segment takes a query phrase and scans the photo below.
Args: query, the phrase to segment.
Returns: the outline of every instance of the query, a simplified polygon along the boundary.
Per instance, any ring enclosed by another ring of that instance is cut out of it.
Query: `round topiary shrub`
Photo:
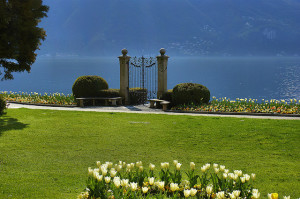
[[[5,109],[6,109],[6,101],[0,94],[0,115],[2,115],[3,114]]]
[[[195,104],[208,103],[210,99],[210,92],[207,87],[204,86],[200,84],[192,83],[182,83],[177,85],[173,88],[172,103],[173,101],[174,105],[187,104],[191,104],[191,103]]]
[[[108,83],[102,78],[98,76],[79,76],[75,81],[72,87],[72,90],[73,94],[76,98],[85,97],[97,97],[97,94],[99,90],[108,89]]]

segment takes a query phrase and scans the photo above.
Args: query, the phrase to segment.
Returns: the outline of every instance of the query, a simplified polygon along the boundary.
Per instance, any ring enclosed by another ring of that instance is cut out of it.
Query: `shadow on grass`
[[[13,118],[3,115],[1,116],[0,117],[0,136],[1,136],[3,132],[11,130],[21,130],[27,127],[28,125],[29,124],[24,124],[18,121],[17,119]]]

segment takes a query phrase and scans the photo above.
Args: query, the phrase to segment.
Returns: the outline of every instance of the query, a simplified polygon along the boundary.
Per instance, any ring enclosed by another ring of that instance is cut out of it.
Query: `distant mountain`
[[[45,4],[50,6],[48,18],[43,20],[41,25],[47,32],[47,40],[42,44],[40,54],[45,54],[61,56],[68,55],[113,56],[120,54],[121,48],[128,48],[130,55],[157,54],[161,47],[167,48],[167,54],[178,55],[191,55],[195,56],[202,55],[222,56],[249,55],[275,55],[279,56],[290,55],[300,55],[300,0],[168,0],[44,0]]]

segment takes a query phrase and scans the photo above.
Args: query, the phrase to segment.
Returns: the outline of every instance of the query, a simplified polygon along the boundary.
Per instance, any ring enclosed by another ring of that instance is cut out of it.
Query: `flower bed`
[[[213,100],[208,104],[196,105],[192,104],[188,105],[180,105],[172,108],[172,110],[186,111],[205,112],[213,112],[217,113],[220,112],[243,113],[258,113],[281,114],[300,114],[300,100],[292,99],[288,101],[282,100],[264,100],[264,98],[260,104],[256,99],[241,99],[237,98],[236,100],[232,100],[225,98],[216,99],[216,97],[213,97]]]
[[[86,190],[79,195],[77,199],[118,198],[195,198],[210,199],[214,198],[221,199],[229,198],[234,199],[239,198],[252,199],[256,199],[260,198],[260,192],[251,185],[255,179],[255,174],[248,175],[239,170],[235,170],[231,172],[222,165],[214,164],[206,164],[201,167],[201,174],[195,173],[195,164],[191,162],[189,171],[185,172],[185,176],[181,170],[182,164],[175,160],[173,160],[174,166],[172,170],[168,162],[161,163],[158,176],[155,175],[155,165],[150,163],[148,169],[144,168],[141,161],[128,164],[121,161],[117,164],[110,162],[101,163],[97,160],[97,168],[88,168],[88,177]],[[274,193],[267,196],[270,198],[277,199],[279,194]],[[290,197],[283,197],[286,199]]]
[[[19,92],[11,92],[4,91],[6,92],[0,92],[4,99],[10,102],[25,103],[32,104],[36,104],[55,105],[68,106],[77,104],[75,99],[73,95],[66,95],[59,93],[48,94],[48,93],[42,94],[44,95],[34,92],[29,93]]]

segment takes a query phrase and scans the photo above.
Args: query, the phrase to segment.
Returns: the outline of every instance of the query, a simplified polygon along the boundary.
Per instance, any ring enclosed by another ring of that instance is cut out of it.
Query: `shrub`
[[[101,90],[97,91],[97,96],[102,97],[120,97],[119,89],[103,89],[105,90]]]
[[[190,103],[197,104],[208,103],[210,99],[210,92],[207,87],[204,86],[200,84],[192,83],[183,83],[176,85],[173,89],[172,101],[175,105],[186,104],[192,104]]]
[[[2,115],[3,114],[5,109],[6,109],[6,100],[2,97],[4,96],[0,95],[0,115]]]
[[[172,97],[173,93],[173,89],[168,90],[167,92],[163,93],[162,97],[159,99],[163,100],[171,102],[170,103],[168,106],[168,108],[171,108],[173,106]]]
[[[130,104],[134,105],[135,104],[142,104],[146,102],[147,98],[147,89],[139,88],[130,88],[129,91],[129,96]]]
[[[98,76],[80,76],[82,77],[78,77],[74,83],[72,89],[73,94],[76,98],[85,97],[97,97],[97,93],[101,90],[106,89],[108,89],[108,83],[102,78]]]

